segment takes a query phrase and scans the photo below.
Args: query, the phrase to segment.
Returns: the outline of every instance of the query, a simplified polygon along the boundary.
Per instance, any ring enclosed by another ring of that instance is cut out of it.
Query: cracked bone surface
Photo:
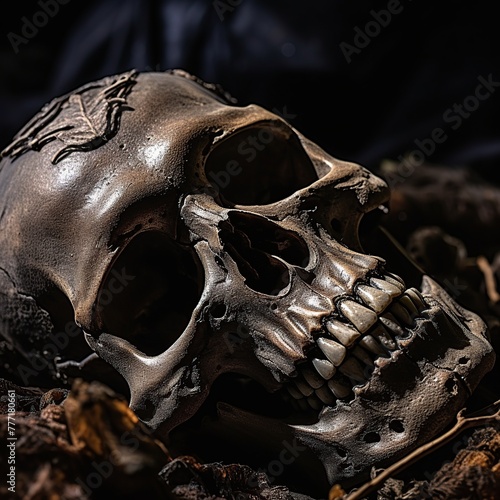
[[[181,71],[118,75],[88,85],[47,105],[4,150],[0,173],[0,282],[3,288],[2,317],[14,345],[26,352],[52,331],[59,332],[74,321],[82,331],[70,337],[59,355],[63,367],[90,355],[84,340],[129,388],[131,408],[159,435],[172,437],[205,412],[213,422],[197,431],[211,433],[222,442],[225,431],[241,453],[252,439],[278,457],[287,438],[323,465],[314,469],[327,483],[362,480],[373,466],[382,466],[414,449],[444,429],[495,361],[481,318],[457,305],[430,277],[408,287],[383,256],[372,256],[359,245],[358,229],[361,218],[389,200],[387,184],[359,165],[333,158],[280,117],[256,105],[239,106],[221,90]],[[222,462],[230,445],[216,449]],[[303,466],[298,452],[294,466]],[[92,375],[92,362],[85,369]]]

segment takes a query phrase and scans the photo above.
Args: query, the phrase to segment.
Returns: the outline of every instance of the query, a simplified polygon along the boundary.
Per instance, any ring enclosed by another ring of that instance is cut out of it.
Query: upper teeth
[[[327,359],[335,366],[339,366],[343,361],[346,356],[347,352],[346,347],[335,341],[325,338],[320,338],[316,341],[318,345],[323,352]]]
[[[345,324],[345,323],[335,320],[330,320],[326,322],[326,327],[328,331],[346,347],[350,347],[361,335],[359,331],[353,327]]]
[[[391,302],[391,296],[382,290],[377,289],[367,285],[359,285],[357,289],[358,296],[362,299],[365,304],[370,307],[373,311],[377,313],[381,313]]]
[[[370,278],[370,284],[358,284],[355,298],[343,298],[338,305],[338,311],[345,320],[330,318],[324,322],[328,336],[321,336],[315,342],[326,359],[320,356],[312,359],[312,369],[306,366],[298,369],[303,375],[295,380],[295,384],[287,387],[290,393],[302,409],[307,407],[304,403],[317,410],[323,405],[333,405],[337,399],[349,396],[353,385],[366,383],[374,366],[374,359],[397,349],[396,338],[404,335],[408,326],[412,325],[415,319],[427,306],[419,291],[413,288],[406,290],[403,281],[397,275],[387,274],[383,278]]]
[[[358,303],[351,300],[345,300],[341,302],[339,309],[342,313],[356,328],[359,332],[364,333],[372,326],[375,324],[378,318],[376,313],[370,309],[367,308]]]
[[[400,277],[395,274],[391,273],[386,273],[384,276],[386,281],[393,284],[399,288],[403,290],[406,288],[405,285],[404,281]]]
[[[373,286],[385,292],[393,298],[399,296],[403,292],[405,287],[399,283],[397,284],[393,281],[392,283],[381,279],[375,278],[371,278],[370,282]]]

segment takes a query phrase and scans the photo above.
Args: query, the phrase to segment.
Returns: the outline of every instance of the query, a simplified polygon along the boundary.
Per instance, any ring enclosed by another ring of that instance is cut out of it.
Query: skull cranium
[[[241,392],[250,379],[279,400],[279,410],[265,411],[253,400],[245,410],[219,404],[218,415],[228,428],[245,424],[245,434],[264,436],[273,447],[289,435],[322,461],[329,482],[363,477],[375,465],[381,465],[424,442],[445,427],[493,363],[494,356],[480,318],[456,304],[435,282],[425,276],[420,292],[390,272],[392,264],[361,249],[358,232],[361,219],[387,201],[389,193],[385,183],[361,166],[332,158],[278,116],[255,105],[237,106],[218,90],[180,71],[165,73],[126,74],[91,84],[51,103],[24,128],[4,154],[1,171],[0,267],[5,294],[3,318],[13,332],[28,328],[8,306],[8,300],[31,304],[30,325],[39,324],[40,336],[75,320],[92,349],[128,382],[131,406],[143,421],[165,436],[200,412],[216,382],[230,373],[242,382]],[[19,332],[19,348],[26,352],[33,341],[27,332]]]

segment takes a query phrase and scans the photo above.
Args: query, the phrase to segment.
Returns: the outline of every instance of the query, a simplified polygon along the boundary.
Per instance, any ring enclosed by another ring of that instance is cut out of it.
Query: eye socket
[[[283,124],[267,124],[258,126],[253,126],[238,132],[216,145],[207,158],[205,166],[206,177],[216,191],[222,195],[222,199],[232,205],[262,205],[279,201],[308,186],[317,180],[318,176],[312,163],[294,132]]]
[[[96,306],[96,311],[103,331],[125,339],[147,355],[157,355],[165,351],[177,340],[189,323],[192,314],[201,297],[204,278],[201,264],[194,253],[177,244],[164,234],[154,231],[140,233],[132,240],[115,261],[100,289]]]

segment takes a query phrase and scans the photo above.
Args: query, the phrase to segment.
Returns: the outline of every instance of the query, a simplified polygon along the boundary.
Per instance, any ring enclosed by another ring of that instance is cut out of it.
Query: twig
[[[369,494],[379,489],[387,479],[403,470],[417,461],[453,439],[464,430],[473,427],[492,424],[500,422],[500,399],[494,403],[481,411],[482,415],[475,417],[463,417],[464,409],[457,414],[457,422],[451,429],[439,437],[420,447],[405,457],[386,469],[377,476],[352,493],[344,497],[344,500],[360,500]],[[493,414],[484,414],[494,408],[498,410]]]
[[[495,277],[492,269],[487,259],[483,256],[479,256],[476,261],[479,268],[484,275],[486,290],[488,296],[491,302],[496,303],[500,301],[500,295],[497,290]]]

